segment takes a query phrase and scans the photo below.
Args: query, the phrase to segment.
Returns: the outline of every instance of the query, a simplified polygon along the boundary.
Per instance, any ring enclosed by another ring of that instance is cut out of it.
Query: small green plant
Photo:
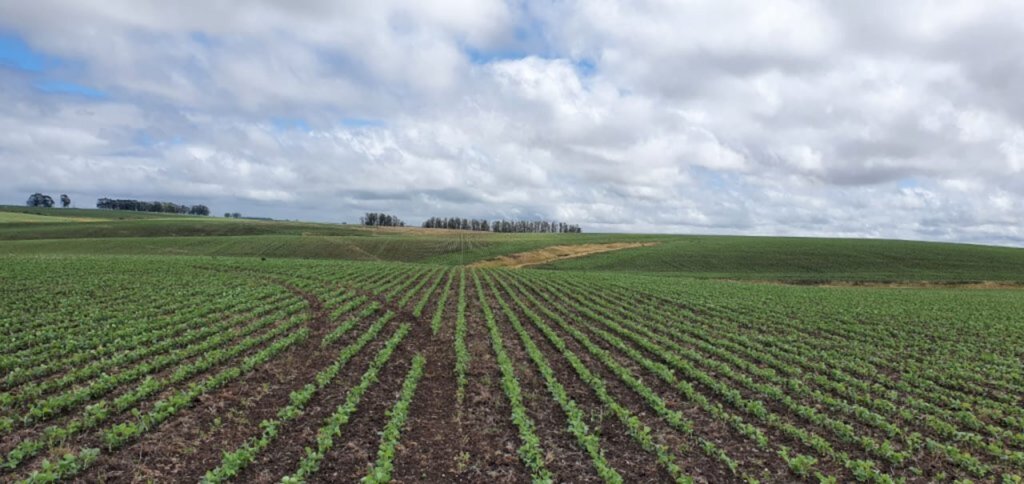
[[[468,469],[470,463],[471,457],[470,452],[462,451],[456,456],[455,461],[456,472],[460,474],[464,472]]]
[[[818,462],[816,458],[805,455],[790,456],[788,448],[783,447],[778,453],[787,464],[790,470],[799,477],[805,478],[809,476],[815,464]]]

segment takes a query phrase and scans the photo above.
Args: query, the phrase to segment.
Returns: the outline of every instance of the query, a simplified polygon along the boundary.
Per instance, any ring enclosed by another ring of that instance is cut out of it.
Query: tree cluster
[[[47,195],[38,192],[31,195],[25,204],[30,207],[37,207],[52,208],[55,204],[54,199],[48,195]],[[69,196],[63,193],[60,197],[60,201],[63,208],[67,208],[71,205],[71,200]]]
[[[97,200],[96,207],[100,209],[122,210],[148,212],[171,213],[197,215],[208,216],[210,212],[209,208],[203,204],[195,205],[186,205],[169,202],[151,201],[143,201],[127,199],[117,199],[101,198]]]
[[[432,217],[423,222],[422,228],[435,228],[480,231],[490,231],[490,223],[486,220],[469,219],[454,217],[450,218],[436,217]]]
[[[41,207],[50,208],[54,206],[54,200],[50,196],[39,193],[34,193],[27,199],[26,205],[30,207]]]
[[[479,231],[490,231],[504,233],[581,233],[581,228],[577,225],[568,224],[563,222],[549,221],[527,221],[505,220],[490,222],[483,219],[470,219],[455,217],[450,218],[438,217],[431,217],[422,223],[423,228],[434,228]]]
[[[369,212],[359,219],[362,225],[380,227],[404,227],[405,223],[396,216],[383,213]]]
[[[492,227],[493,232],[508,233],[581,233],[582,231],[578,225],[554,221],[542,221],[502,220],[493,222]]]

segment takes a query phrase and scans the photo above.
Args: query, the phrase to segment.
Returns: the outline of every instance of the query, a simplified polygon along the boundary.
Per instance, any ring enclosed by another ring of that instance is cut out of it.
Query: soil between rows
[[[578,445],[574,436],[569,432],[567,420],[563,411],[553,399],[545,384],[503,311],[490,293],[485,297],[492,311],[508,356],[515,364],[515,373],[522,389],[524,404],[530,417],[534,420],[541,447],[547,454],[545,465],[555,475],[555,479],[562,482],[602,482],[595,469],[588,454]],[[473,302],[477,301],[474,288]],[[486,293],[487,285],[481,280]]]
[[[501,296],[508,304],[534,343],[542,352],[560,382],[577,405],[588,417],[587,424],[593,433],[599,437],[601,447],[610,466],[617,470],[627,482],[670,482],[673,478],[657,464],[656,457],[643,450],[637,442],[632,439],[626,427],[600,401],[589,386],[583,381],[562,354],[539,330],[525,312],[512,298],[510,294],[498,286]],[[554,322],[545,321],[550,327]]]
[[[911,482],[926,482],[941,474],[952,477],[968,477],[964,471],[951,465],[945,458],[926,450],[917,452],[903,466],[892,466],[869,454],[861,447],[841,442],[828,430],[812,424],[798,421],[796,425],[816,432],[828,440],[835,449],[845,452],[855,458],[870,459],[875,461],[881,471],[895,475],[903,474]],[[737,384],[730,384],[746,398],[757,398],[763,400],[769,410],[791,421],[792,412],[780,403],[762,396]],[[847,471],[839,463],[826,458],[820,458],[819,467],[837,476],[845,475]],[[882,437],[877,429],[872,429],[861,423],[851,419],[840,418],[853,427],[857,433],[871,435],[880,441]],[[911,429],[903,428],[908,432],[914,430],[922,431],[927,435],[932,433],[930,429],[925,428],[919,423],[911,423]],[[795,441],[784,444],[793,448],[803,448],[805,453],[813,455],[814,451]],[[667,338],[675,339],[671,332],[666,329],[654,331]],[[704,368],[706,372],[713,377],[726,382],[731,380],[717,375],[714,371]],[[907,471],[912,465],[920,470],[920,475]],[[694,350],[701,351],[681,341],[675,341],[680,345]],[[983,461],[991,461],[987,455],[979,455]],[[636,347],[649,356],[653,354]],[[834,412],[824,412],[835,418]],[[756,381],[762,381],[759,377],[751,376]],[[806,382],[810,385],[817,386],[812,382]],[[825,408],[817,408],[819,412]],[[894,422],[898,425],[903,422]]]
[[[90,429],[72,436],[67,440],[24,461],[19,467],[17,472],[30,472],[41,464],[44,460],[55,461],[60,459],[62,455],[72,450],[90,448],[106,449],[106,445],[103,440],[101,432],[118,424],[136,420],[135,410],[141,415],[148,413],[156,403],[171,396],[192,384],[200,381],[240,362],[250,355],[254,354],[301,328],[295,327],[289,332],[274,339],[260,343],[204,372],[194,375],[175,385],[143,399],[133,410],[127,410],[113,415],[96,429]],[[126,456],[122,448],[113,453],[103,452],[87,471],[103,465],[107,458],[122,459],[114,455]],[[252,336],[262,334],[284,323],[284,320],[279,320],[260,330]],[[47,425],[38,427],[38,433],[29,436],[40,435]],[[121,394],[130,390],[122,388]],[[72,416],[65,416],[65,422]],[[55,422],[48,422],[50,426]]]
[[[739,482],[739,478],[735,476],[721,463],[703,453],[695,439],[673,428],[651,409],[641,396],[629,387],[569,334],[550,318],[542,316],[545,322],[566,344],[567,348],[575,354],[591,372],[600,377],[604,381],[608,391],[619,404],[627,408],[653,430],[659,441],[673,450],[682,469],[699,481],[712,483]],[[570,308],[559,305],[546,306],[571,324],[572,318],[581,316]],[[670,408],[676,409],[678,400],[674,395],[660,395]],[[640,376],[644,384],[650,388],[650,379],[642,379],[643,375],[636,367],[628,367],[634,376]],[[540,301],[544,301],[535,287],[530,287],[526,290]],[[599,338],[587,333],[591,341],[601,347]],[[727,429],[718,424],[717,432],[724,433]],[[528,306],[540,315],[540,312],[535,306],[527,302]],[[756,466],[762,468],[753,474],[759,474],[765,466]],[[550,345],[550,352],[556,352],[555,348]],[[781,477],[786,475],[783,467]],[[518,296],[526,302],[520,292]],[[612,352],[610,348],[604,347],[606,351]],[[583,328],[577,328],[586,334]]]
[[[610,354],[617,362],[628,368],[649,388],[664,400],[669,408],[681,411],[693,424],[694,433],[713,442],[730,456],[738,461],[740,468],[758,479],[765,478],[771,481],[791,481],[797,479],[788,470],[777,454],[767,449],[760,448],[753,442],[693,403],[686,400],[679,392],[646,368],[606,342],[586,324],[581,324],[577,327],[599,347]],[[780,442],[793,448],[800,448],[801,443],[774,430],[762,426],[747,415],[742,415],[745,421],[755,425],[768,435],[771,442]],[[570,314],[583,320],[590,320],[578,311],[565,308]],[[639,348],[635,347],[653,361],[660,359]],[[713,393],[703,392],[714,403],[718,399]],[[693,443],[692,452],[697,453],[701,450]],[[602,326],[599,321],[590,321],[591,324]],[[700,474],[705,471],[709,468],[702,468]],[[627,340],[626,345],[634,346]],[[845,472],[838,468],[836,472]],[[604,328],[610,333],[610,329]]]
[[[430,335],[430,319],[447,278],[429,295],[423,316],[414,319],[409,310],[426,292],[437,274],[420,273],[429,280],[399,309],[396,297],[372,296],[383,308],[363,320],[328,348],[319,348],[321,338],[360,307],[332,321],[318,293],[329,297],[333,289],[351,286],[342,281],[317,281],[333,288],[290,287],[309,307],[311,336],[223,388],[201,396],[196,403],[131,444],[112,453],[105,451],[91,469],[76,477],[78,482],[122,481],[193,482],[221,462],[221,452],[231,450],[259,432],[259,421],[273,417],[288,401],[289,393],[305,384],[386,310],[396,311],[396,318],[346,366],[345,370],[310,402],[303,416],[287,424],[270,448],[236,482],[272,482],[294,470],[306,447],[315,446],[316,432],[362,374],[374,354],[400,324],[412,323],[412,332],[404,339],[341,433],[312,482],[354,481],[363,476],[375,460],[381,432],[414,354],[422,353],[428,361],[396,453],[394,477],[397,482],[523,482],[530,477],[515,451],[520,443],[500,381],[472,274],[467,272],[467,345],[471,356],[465,402],[456,405],[453,338],[458,300],[458,280],[452,285],[439,334]],[[587,423],[599,438],[606,459],[628,482],[669,481],[669,475],[631,438],[623,425],[605,408],[564,357],[526,314],[527,309],[537,313],[589,370],[604,381],[611,395],[653,429],[655,438],[672,448],[685,471],[706,482],[732,482],[736,479],[721,462],[702,453],[695,438],[670,427],[644,401],[538,305],[562,317],[636,375],[674,410],[678,410],[694,422],[694,434],[719,444],[749,474],[772,482],[797,480],[774,451],[783,444],[800,453],[814,455],[811,449],[728,404],[708,387],[691,381],[700,392],[764,431],[772,445],[766,449],[759,448],[728,425],[714,419],[657,376],[605,341],[595,329],[616,332],[581,313],[572,302],[599,296],[568,283],[546,285],[517,274],[499,275],[510,287],[497,290],[545,356],[562,385],[587,416]],[[515,363],[527,407],[548,456],[547,465],[561,481],[599,481],[590,458],[567,430],[567,422],[487,282],[481,281],[507,350]],[[871,458],[862,448],[841,444],[829,430],[810,424],[780,404],[720,374],[695,357],[694,366],[748,398],[762,400],[770,411],[799,427],[814,431],[853,458]],[[882,471],[904,475],[914,482],[946,472],[954,478],[965,474],[932,453],[923,453],[897,469],[880,466]],[[669,340],[704,357],[732,365],[676,335],[671,327],[651,327],[657,345]],[[817,469],[841,478],[851,478],[836,460],[819,459]],[[103,445],[92,430],[68,441],[67,448]],[[664,357],[620,335],[625,344],[655,362],[669,363]],[[828,414],[849,422],[857,432],[879,437],[877,431],[829,410]],[[633,304],[668,303],[638,295]],[[126,413],[110,419],[103,427],[132,418]],[[232,359],[232,363],[266,346],[267,342]],[[21,474],[36,466],[39,457],[18,469]],[[922,469],[922,476],[910,476],[909,465]],[[768,379],[750,375],[755,382],[770,383]],[[513,294],[524,302],[526,310],[513,301]],[[144,411],[158,395],[139,406]],[[417,282],[412,280],[402,292],[411,290]],[[630,314],[624,309],[611,319]],[[564,295],[570,304],[559,304]]]
[[[291,391],[298,389],[314,374],[333,360],[329,355],[339,347],[319,348],[321,338],[333,328],[333,322],[327,320],[327,310],[315,295],[293,288],[288,289],[307,301],[307,310],[312,316],[306,327],[311,330],[309,338],[289,348],[270,361],[222,388],[199,397],[198,401],[152,431],[145,434],[136,441],[113,453],[103,453],[95,463],[75,480],[81,482],[116,481],[195,482],[208,470],[219,465],[222,451],[237,447],[259,429],[259,421],[274,417],[278,409],[287,404]]]
[[[94,403],[100,399],[111,401],[128,392],[135,389],[143,378],[139,378],[134,381],[123,384],[113,389],[91,401],[74,405],[49,418],[24,427],[16,428],[8,434],[0,438],[0,454],[5,454],[25,439],[34,438],[42,435],[46,428],[53,426],[65,426],[71,419],[81,417],[81,410],[87,405]],[[170,375],[180,366],[191,364],[203,356],[193,355],[175,364],[147,376],[155,380],[159,380]],[[189,382],[201,378],[204,374],[200,374],[188,379],[143,400],[139,405],[144,405],[177,391]],[[256,321],[259,317],[252,317],[239,322],[231,330],[239,330],[243,327]],[[254,337],[273,329],[278,322],[273,322],[249,335]],[[236,344],[244,338],[236,336],[224,344],[229,345]],[[88,385],[91,380],[78,385]],[[59,390],[64,393],[70,389]],[[47,394],[43,399],[53,395]]]
[[[467,281],[467,326],[466,343],[471,359],[467,373],[467,384],[463,406],[459,409],[457,430],[460,453],[456,469],[459,480],[465,482],[525,482],[530,479],[530,475],[518,456],[518,449],[521,444],[517,429],[511,419],[511,407],[501,385],[501,372],[491,346],[485,319],[482,313],[471,281]]]
[[[420,343],[415,350],[426,358],[424,373],[417,387],[395,456],[393,478],[395,482],[450,482],[456,474],[455,466],[458,449],[453,429],[457,428],[456,415],[456,380],[454,376],[455,361],[453,347],[454,324],[444,325],[437,335],[432,335],[428,317],[423,317],[414,326],[408,337],[411,341]],[[455,315],[457,298],[450,297],[446,302],[445,314]]]
[[[833,447],[854,457],[874,460],[883,472],[906,478],[910,482],[931,482],[943,475],[947,478],[966,478],[970,477],[964,470],[953,465],[948,459],[931,451],[926,447],[916,452],[903,465],[895,466],[885,462],[878,458],[870,455],[861,447],[841,442],[827,430],[803,421],[797,424],[816,431],[830,441]],[[943,440],[932,429],[926,426],[922,420],[891,419],[891,422],[901,428],[904,433],[919,432],[924,435]],[[873,429],[853,419],[842,417],[840,418],[852,426],[858,434],[871,435],[881,442],[884,437],[878,429]],[[790,411],[778,402],[764,398],[767,408],[781,415],[786,415]],[[983,462],[998,465],[998,460],[983,452],[970,452]],[[736,389],[747,398],[757,397],[757,394],[745,388],[739,387]],[[811,387],[818,387],[814,382],[806,381]],[[899,451],[904,447],[898,444],[893,447]],[[834,417],[838,416],[833,412],[824,412]],[[920,471],[910,471],[909,467],[915,467]],[[756,381],[762,381],[758,377],[750,376]],[[715,375],[713,371],[708,371],[710,375]],[[803,403],[814,406],[812,402]],[[825,408],[816,408],[821,412]],[[835,471],[841,474],[844,470]]]

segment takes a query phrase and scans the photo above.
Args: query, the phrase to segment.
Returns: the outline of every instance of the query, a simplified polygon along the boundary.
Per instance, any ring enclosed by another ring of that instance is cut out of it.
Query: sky
[[[903,238],[1024,246],[1024,2],[995,0],[807,1],[584,0],[254,1],[33,0],[0,2],[0,203],[22,204],[32,192],[70,195],[77,207],[92,207],[98,197],[205,203],[216,213],[352,223],[365,211],[387,211],[415,224],[430,216],[565,220],[591,232],[646,232]]]

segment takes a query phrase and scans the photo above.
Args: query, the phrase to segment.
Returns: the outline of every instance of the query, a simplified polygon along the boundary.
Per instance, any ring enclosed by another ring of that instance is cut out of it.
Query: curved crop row
[[[372,385],[378,381],[380,371],[390,359],[394,351],[411,329],[410,324],[403,324],[385,346],[379,350],[372,362],[361,378],[358,384],[349,390],[343,403],[327,418],[317,434],[315,448],[307,448],[306,456],[299,462],[297,470],[282,479],[283,483],[300,483],[317,471],[327,452],[333,448],[335,437],[341,434],[341,430],[349,421],[357,409],[362,398]]]

